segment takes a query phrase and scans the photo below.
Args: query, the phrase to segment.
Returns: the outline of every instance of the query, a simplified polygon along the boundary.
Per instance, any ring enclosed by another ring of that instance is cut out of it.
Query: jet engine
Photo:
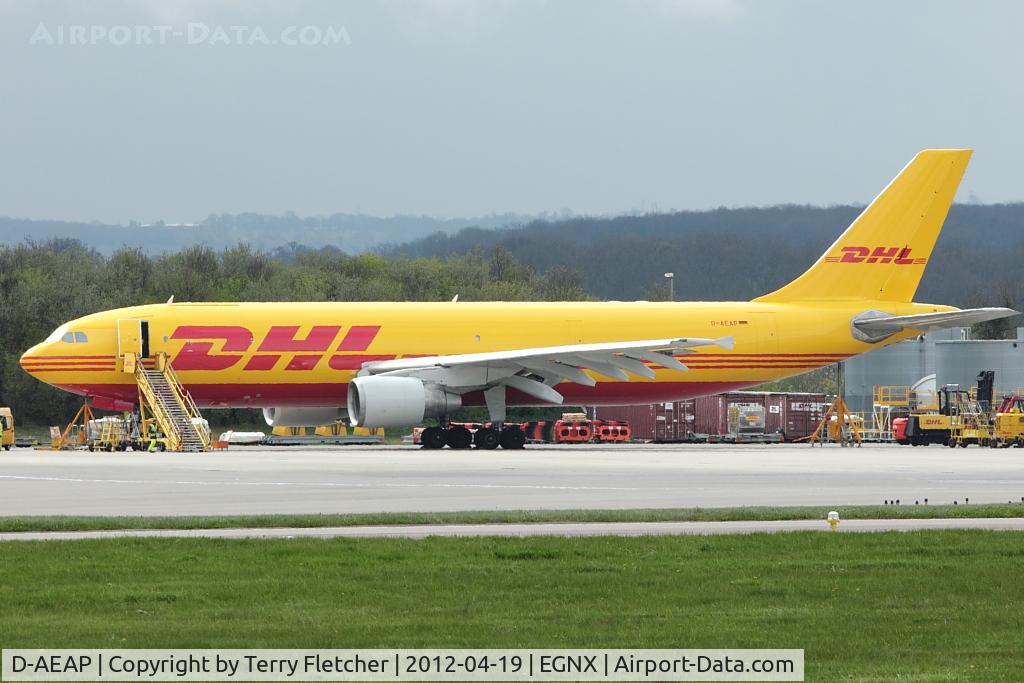
[[[263,415],[266,423],[272,427],[315,427],[333,424],[346,417],[345,409],[340,407],[285,407],[281,408],[263,408]]]
[[[354,378],[348,385],[348,415],[353,426],[377,427],[400,427],[418,424],[426,417],[441,417],[461,407],[461,397],[436,384],[427,384],[417,378],[385,376],[367,376]]]

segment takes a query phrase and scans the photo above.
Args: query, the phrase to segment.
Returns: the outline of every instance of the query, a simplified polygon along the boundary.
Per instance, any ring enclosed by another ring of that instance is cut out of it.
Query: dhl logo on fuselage
[[[342,329],[340,325],[314,325],[304,338],[297,338],[299,325],[289,326],[272,326],[244,365],[243,371],[268,371],[276,368],[284,355],[291,356],[283,370],[292,371],[313,370],[330,351],[329,368],[337,370],[358,370],[364,362],[393,359],[395,355],[368,355],[360,353],[367,350],[379,331],[381,326],[351,326],[335,348],[334,344]],[[246,327],[234,326],[183,325],[176,328],[169,338],[186,341],[171,363],[179,371],[207,370],[212,372],[235,367],[253,347],[255,339],[254,333]],[[220,353],[211,353],[216,343],[220,343]]]
[[[911,258],[911,248],[905,247],[886,247],[846,246],[840,248],[841,256],[831,255],[825,257],[825,262],[852,263],[877,263],[903,265],[922,265],[927,262],[927,258]]]

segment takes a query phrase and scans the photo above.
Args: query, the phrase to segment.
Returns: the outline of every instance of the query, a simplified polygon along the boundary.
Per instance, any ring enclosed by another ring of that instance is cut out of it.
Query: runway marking
[[[677,535],[706,535],[811,532],[831,533],[825,520],[782,520],[776,521],[534,523],[460,524],[328,527],[129,530],[33,532],[0,532],[0,541],[47,541],[130,538],[201,538],[239,540],[247,539],[344,538],[396,538],[419,539],[437,536],[450,537],[519,537],[542,536],[567,537],[620,536],[627,537]],[[853,533],[955,529],[963,530],[1024,531],[1024,518],[934,518],[930,519],[888,519],[843,520],[837,533]]]
[[[637,487],[560,486],[554,485],[477,484],[437,483],[411,484],[393,483],[386,482],[367,484],[332,482],[255,482],[233,481],[187,481],[100,479],[91,479],[64,477],[51,477],[16,475],[0,475],[0,479],[76,483],[146,485],[220,486],[295,487],[364,488],[466,488],[499,489],[554,490],[608,491],[636,491],[641,489]]]

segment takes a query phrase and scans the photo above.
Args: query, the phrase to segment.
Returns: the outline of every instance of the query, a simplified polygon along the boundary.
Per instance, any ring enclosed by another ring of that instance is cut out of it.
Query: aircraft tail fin
[[[932,149],[919,152],[871,203],[810,269],[782,288],[753,300],[758,302],[787,303],[803,301],[870,300],[910,302],[913,298],[972,152],[966,149]]]

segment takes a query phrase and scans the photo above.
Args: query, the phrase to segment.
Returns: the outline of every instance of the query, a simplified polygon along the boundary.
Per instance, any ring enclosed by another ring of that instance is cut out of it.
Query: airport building
[[[916,337],[848,360],[844,363],[846,401],[851,410],[869,414],[873,411],[874,386],[893,386],[920,387],[926,391],[933,391],[940,386],[956,384],[965,389],[973,386],[979,373],[985,370],[994,370],[996,395],[1024,388],[1024,328],[1017,328],[1016,338],[1005,340],[975,340],[970,338],[969,328],[954,328]]]

